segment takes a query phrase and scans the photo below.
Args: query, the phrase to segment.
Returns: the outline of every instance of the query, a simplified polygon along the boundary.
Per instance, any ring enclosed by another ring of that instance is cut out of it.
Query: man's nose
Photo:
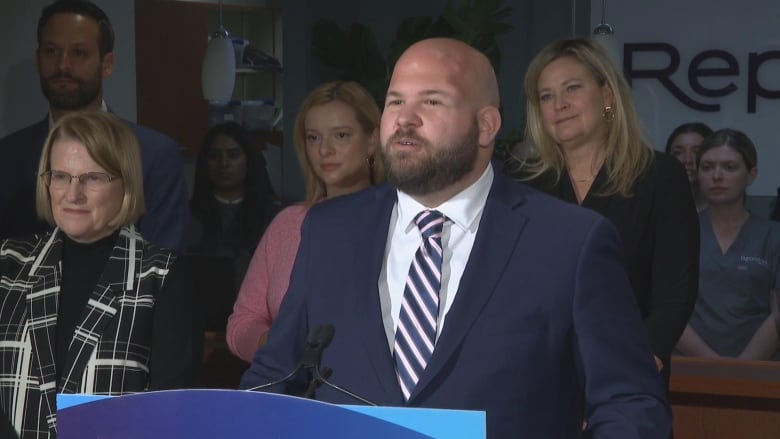
[[[61,72],[70,72],[72,68],[72,66],[70,58],[67,53],[64,51],[60,54],[58,61],[58,67]]]
[[[407,105],[398,112],[396,123],[398,127],[405,128],[409,128],[418,127],[422,125],[422,120],[419,115],[416,108],[411,105]]]

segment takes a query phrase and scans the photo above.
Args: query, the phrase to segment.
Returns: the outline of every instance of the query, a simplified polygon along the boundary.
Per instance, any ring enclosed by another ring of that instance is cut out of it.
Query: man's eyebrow
[[[440,89],[425,89],[414,94],[414,96],[428,96],[437,95],[448,96],[452,94]],[[405,95],[397,91],[391,90],[387,92],[387,96],[400,97]]]

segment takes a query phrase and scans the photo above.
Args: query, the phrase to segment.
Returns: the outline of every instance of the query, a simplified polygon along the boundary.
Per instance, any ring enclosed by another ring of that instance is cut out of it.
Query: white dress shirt
[[[471,252],[484,208],[494,177],[492,167],[489,163],[480,178],[467,188],[435,208],[447,217],[442,234],[443,259],[439,308],[436,336],[437,340],[444,326],[445,319],[457,293],[459,284]],[[405,193],[397,191],[398,200],[392,211],[383,265],[378,282],[382,317],[390,350],[393,351],[395,335],[408,274],[415,253],[422,243],[422,236],[414,220],[418,213],[429,208],[421,204]]]

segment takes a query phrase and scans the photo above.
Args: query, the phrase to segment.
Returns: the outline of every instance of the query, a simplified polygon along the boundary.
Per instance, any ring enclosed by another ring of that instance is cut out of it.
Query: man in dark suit
[[[648,340],[621,261],[618,234],[606,219],[573,205],[567,205],[502,176],[491,164],[495,136],[501,125],[498,86],[488,59],[464,43],[447,39],[428,39],[411,46],[396,63],[386,99],[380,131],[390,184],[313,205],[302,228],[302,240],[289,287],[278,318],[271,328],[267,345],[259,350],[241,383],[243,389],[278,380],[297,366],[310,328],[332,323],[336,333],[321,363],[334,371],[329,381],[381,405],[486,410],[488,438],[564,438],[573,437],[654,438],[669,436],[670,412]],[[428,224],[419,231],[416,224],[419,212],[444,219],[440,235],[428,236]],[[324,385],[315,393],[318,400],[355,404],[355,399]],[[277,391],[305,388],[308,375],[301,373]],[[429,306],[429,287],[439,291],[432,312]],[[587,429],[582,433],[583,417],[587,418]]]
[[[38,24],[38,47],[35,53],[36,68],[40,76],[41,88],[49,103],[49,115],[43,120],[0,139],[0,239],[13,236],[23,236],[47,230],[50,226],[36,217],[34,205],[38,164],[43,146],[50,127],[59,117],[71,111],[88,110],[108,110],[102,95],[102,79],[111,75],[114,67],[114,32],[108,17],[100,8],[88,1],[78,0],[60,0],[44,8]],[[181,250],[185,249],[188,218],[187,188],[178,146],[173,140],[153,130],[129,122],[140,142],[143,167],[145,200],[147,211],[138,224],[145,239],[162,246]]]

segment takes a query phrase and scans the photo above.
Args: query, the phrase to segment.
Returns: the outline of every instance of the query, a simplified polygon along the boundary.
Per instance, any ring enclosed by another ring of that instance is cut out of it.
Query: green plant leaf
[[[312,27],[312,53],[321,63],[323,80],[343,79],[357,81],[366,86],[379,103],[383,102],[390,74],[399,56],[411,45],[425,38],[438,37],[448,37],[457,39],[475,47],[487,56],[496,71],[500,68],[501,56],[495,37],[513,28],[509,21],[513,7],[502,7],[503,0],[447,0],[440,17],[420,16],[411,16],[402,20],[384,58],[372,29],[362,24],[353,24],[346,31],[332,21],[323,19],[317,21]]]

